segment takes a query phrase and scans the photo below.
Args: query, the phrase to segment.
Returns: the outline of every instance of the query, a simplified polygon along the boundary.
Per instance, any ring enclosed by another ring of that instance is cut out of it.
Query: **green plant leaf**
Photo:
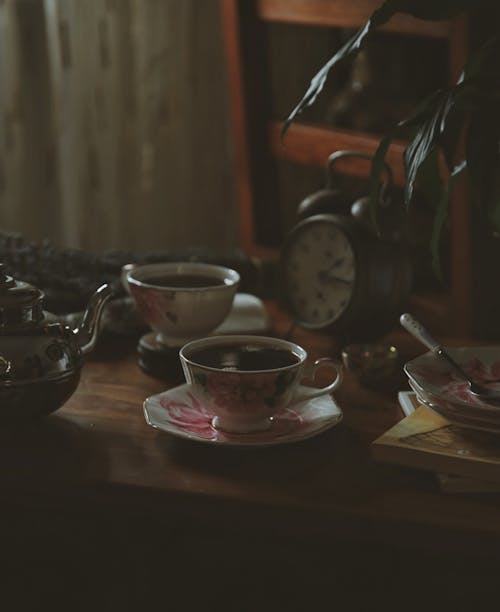
[[[370,19],[365,26],[360,30],[332,56],[332,57],[319,71],[312,79],[308,89],[303,97],[284,122],[281,132],[282,141],[290,125],[300,113],[313,104],[323,89],[330,71],[336,64],[359,51],[373,26]]]
[[[440,254],[440,246],[442,233],[448,213],[449,202],[454,188],[457,176],[465,169],[467,164],[463,159],[453,170],[448,181],[447,188],[442,191],[442,195],[436,207],[436,214],[434,220],[430,245],[432,257],[432,267],[438,279],[442,279],[442,274]]]
[[[443,153],[448,170],[451,173],[456,162],[463,126],[465,119],[465,112],[457,103],[456,95],[450,95],[448,103],[443,112],[440,128],[440,147]]]
[[[341,61],[356,54],[362,47],[371,31],[376,28],[388,22],[395,13],[398,12],[400,5],[408,4],[408,0],[386,0],[379,8],[375,10],[364,26],[355,33],[330,59],[318,72],[312,79],[308,89],[303,97],[290,114],[284,123],[281,132],[281,138],[283,139],[290,125],[300,113],[313,104],[323,89],[330,70]]]
[[[439,152],[436,147],[429,155],[422,165],[420,166],[418,174],[418,189],[425,197],[427,202],[435,209],[442,198],[444,187],[439,165]]]
[[[397,13],[406,13],[425,20],[439,20],[448,19],[468,10],[476,9],[483,4],[492,0],[387,0],[377,8],[362,28],[342,46],[314,76],[305,94],[284,122],[281,132],[282,141],[291,124],[305,109],[313,104],[323,89],[330,71],[340,62],[356,54],[363,46],[372,31],[388,22]]]
[[[407,207],[412,198],[415,181],[420,167],[438,144],[441,132],[441,123],[444,112],[448,104],[449,93],[446,91],[438,91],[433,99],[427,113],[423,112],[420,117],[420,122],[417,126],[412,140],[406,149],[404,153],[405,172],[406,176],[405,195],[404,200]]]
[[[395,135],[395,130],[382,138],[372,159],[369,179],[370,191],[370,209],[372,221],[376,231],[378,234],[380,232],[378,223],[377,206],[380,198],[381,180],[381,176],[384,171],[385,165],[385,160],[388,149]]]
[[[443,90],[439,89],[429,95],[420,102],[409,117],[400,121],[398,124],[399,127],[409,127],[419,125],[422,121],[424,119],[428,117],[435,107],[438,100],[440,100],[443,94]]]

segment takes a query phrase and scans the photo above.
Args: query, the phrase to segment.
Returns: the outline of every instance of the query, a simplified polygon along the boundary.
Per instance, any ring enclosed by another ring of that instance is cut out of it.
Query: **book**
[[[500,492],[500,484],[497,483],[463,477],[452,474],[438,472],[435,474],[439,487],[443,493],[491,493]],[[398,394],[398,399],[403,412],[407,416],[415,411],[420,405],[415,392],[411,391],[400,391]]]
[[[472,492],[500,490],[500,487],[492,487],[492,483],[500,486],[500,437],[493,433],[457,427],[430,409],[417,403],[417,407],[404,418],[372,443],[372,456],[377,460],[425,469],[440,473],[437,480],[450,491],[464,492],[468,483],[463,479],[475,480]],[[456,477],[462,477],[462,482],[455,481]],[[481,488],[480,481],[486,482]]]

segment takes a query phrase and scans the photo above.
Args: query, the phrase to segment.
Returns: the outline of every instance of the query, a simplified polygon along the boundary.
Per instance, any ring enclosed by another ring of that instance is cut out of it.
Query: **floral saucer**
[[[272,426],[266,431],[243,434],[228,433],[215,429],[211,424],[213,414],[196,399],[189,384],[185,384],[147,398],[144,403],[144,411],[146,422],[153,427],[180,437],[199,442],[219,445],[259,447],[296,442],[314,436],[338,424],[342,418],[342,412],[331,396],[323,396],[285,408],[273,418]]]
[[[500,434],[500,414],[491,414],[484,410],[472,406],[468,408],[463,408],[459,405],[451,402],[447,402],[418,386],[415,381],[409,379],[409,385],[416,394],[418,401],[443,417],[456,426],[486,431],[497,434]]]
[[[406,363],[404,369],[410,381],[416,384],[421,389],[439,399],[439,403],[446,403],[458,407],[491,412],[495,414],[498,420],[500,412],[497,404],[487,402],[471,393],[468,382],[457,376],[448,362],[430,351]],[[447,349],[452,356],[472,379],[486,386],[498,388],[500,377],[500,346],[487,346],[485,347],[464,347]]]

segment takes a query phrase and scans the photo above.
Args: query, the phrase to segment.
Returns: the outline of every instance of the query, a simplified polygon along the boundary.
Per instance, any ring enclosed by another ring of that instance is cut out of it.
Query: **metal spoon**
[[[470,392],[481,399],[493,401],[500,401],[500,389],[493,389],[482,385],[473,381],[453,358],[449,354],[431,335],[424,327],[421,323],[414,319],[412,315],[408,313],[403,313],[400,318],[401,325],[435,354],[445,359],[458,375],[469,384]]]

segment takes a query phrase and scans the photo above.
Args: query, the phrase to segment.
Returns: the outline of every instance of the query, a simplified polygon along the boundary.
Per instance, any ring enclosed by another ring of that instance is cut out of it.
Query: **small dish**
[[[143,406],[146,422],[153,427],[179,437],[202,443],[238,447],[263,447],[301,441],[316,435],[338,424],[342,418],[342,411],[331,396],[325,395],[300,404],[292,405],[284,409],[274,417],[271,427],[264,431],[242,434],[233,434],[215,429],[211,424],[214,415],[195,398],[190,384],[184,384],[146,399]]]
[[[449,364],[430,351],[404,364],[404,370],[408,377],[422,389],[438,398],[442,401],[466,408],[474,407],[491,411],[495,411],[500,415],[500,406],[486,401],[470,392],[469,383],[458,377]],[[472,378],[478,382],[493,387],[500,387],[500,347],[496,346],[486,347],[464,347],[447,349],[451,355]]]
[[[459,427],[482,430],[494,433],[500,433],[500,414],[489,413],[483,410],[475,409],[471,407],[465,408],[451,402],[447,402],[424,390],[410,379],[409,384],[411,388],[416,394],[417,400],[428,407],[451,423]]]
[[[266,334],[269,330],[270,322],[266,307],[262,300],[256,296],[252,294],[238,292],[235,296],[232,307],[229,314],[219,327],[212,332],[213,335],[222,334]]]

